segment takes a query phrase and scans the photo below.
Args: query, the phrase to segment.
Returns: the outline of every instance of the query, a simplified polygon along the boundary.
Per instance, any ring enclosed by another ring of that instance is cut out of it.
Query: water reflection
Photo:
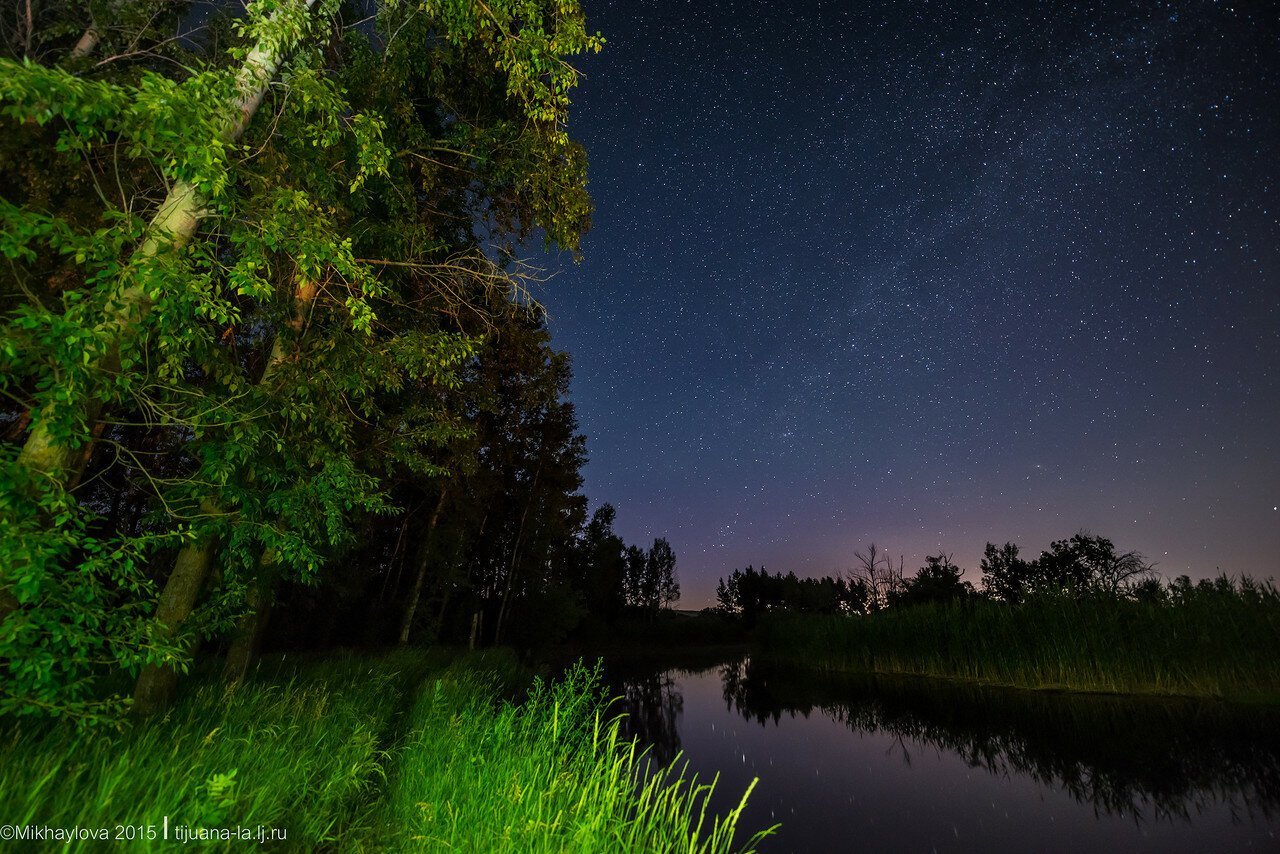
[[[774,667],[747,658],[708,668],[611,668],[627,717],[626,728],[653,749],[655,757],[667,762],[687,746],[690,755],[716,744],[705,730],[681,733],[686,690],[718,680],[723,702],[719,720],[745,722],[749,728],[794,732],[799,719],[829,719],[844,727],[847,734],[876,738],[885,761],[908,767],[925,752],[933,764],[912,771],[919,775],[938,775],[934,754],[957,756],[970,769],[1027,786],[1064,792],[1098,818],[1109,817],[1139,826],[1190,822],[1212,810],[1216,820],[1272,826],[1280,810],[1280,711],[1202,701],[1146,699],[1000,690],[920,679],[876,676],[822,677]],[[757,773],[766,781],[785,781],[787,791],[799,793],[803,774],[835,777],[848,771],[833,767],[838,748],[834,741],[798,767],[783,767],[789,757],[773,758]],[[744,761],[761,740],[743,731],[729,738],[737,746],[714,748]],[[786,806],[790,794],[781,793],[774,808]],[[712,722],[706,726],[727,730],[731,724]],[[851,791],[847,800],[856,804],[858,792]],[[781,739],[762,731],[761,738]]]
[[[653,757],[663,764],[670,763],[682,750],[678,721],[683,707],[683,696],[678,689],[672,670],[631,675],[621,681],[620,711],[624,713],[623,730],[628,737],[637,737],[640,743],[650,747]]]
[[[968,765],[998,775],[1021,774],[1062,789],[1100,813],[1129,815],[1139,822],[1151,818],[1189,818],[1211,804],[1222,803],[1247,816],[1273,817],[1280,806],[1280,716],[1276,712],[1210,702],[1001,690],[924,679],[872,676],[816,679],[746,660],[723,664],[720,673],[726,705],[746,719],[763,725],[796,715],[825,714],[857,732],[892,735],[905,763],[911,762],[911,744],[932,746],[961,756]]]

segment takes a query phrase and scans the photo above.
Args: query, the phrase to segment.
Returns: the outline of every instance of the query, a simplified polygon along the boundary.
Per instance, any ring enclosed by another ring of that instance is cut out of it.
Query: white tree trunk
[[[236,75],[236,101],[232,104],[223,131],[224,140],[231,142],[239,138],[252,120],[291,45],[286,39],[262,39],[249,53]],[[135,257],[150,258],[162,252],[180,249],[194,234],[204,213],[205,199],[191,184],[180,180],[174,184],[149,224],[146,238],[135,251]],[[65,484],[72,476],[77,444],[54,437],[48,427],[58,405],[51,403],[42,410],[32,427],[19,458],[21,464]],[[103,372],[112,372],[118,368],[122,340],[130,324],[144,318],[151,306],[141,285],[134,284],[122,289],[110,314],[103,318],[99,326],[110,342],[106,351],[93,367]],[[85,422],[90,424],[98,419],[98,406],[89,399],[80,402]],[[316,0],[295,0],[307,12]],[[81,40],[89,37],[90,29]]]
[[[30,430],[19,456],[19,464],[65,487],[75,480],[81,441],[57,436],[50,426],[64,405],[78,408],[83,423],[91,428],[101,415],[101,405],[91,393],[71,404],[48,403],[33,418]],[[262,102],[269,85],[284,58],[294,46],[292,40],[270,32],[272,28],[267,26],[268,34],[251,49],[235,76],[236,95],[228,110],[222,133],[225,140],[232,143],[243,134]],[[192,238],[204,213],[206,200],[188,181],[175,182],[148,225],[146,237],[134,253],[134,258],[149,259],[164,251],[176,251]],[[144,318],[150,309],[149,299],[141,285],[134,283],[120,289],[109,312],[99,322],[98,327],[108,342],[105,352],[89,365],[99,375],[112,375],[119,369],[121,348],[130,326]],[[20,605],[9,590],[0,588],[0,621]],[[286,11],[306,15],[316,0],[293,0],[298,4]],[[285,10],[278,10],[271,18],[279,23]],[[81,39],[82,43],[93,32],[92,28]]]
[[[74,46],[69,56],[70,59],[78,59],[88,56],[96,47],[100,39],[100,35],[97,29],[91,24],[85,31]]]

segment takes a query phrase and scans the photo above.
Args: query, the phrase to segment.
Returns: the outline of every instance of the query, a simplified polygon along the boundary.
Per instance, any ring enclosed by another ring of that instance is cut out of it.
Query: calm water
[[[752,830],[781,821],[782,829],[763,846],[766,852],[857,851],[861,852],[1120,851],[1181,852],[1280,851],[1280,713],[1207,703],[1092,697],[981,689],[920,680],[877,677],[831,678],[772,669],[748,659],[685,667],[612,661],[607,678],[624,699],[631,730],[665,760],[680,752],[701,778],[721,773],[716,807],[730,809],[754,776],[760,778],[743,823]]]

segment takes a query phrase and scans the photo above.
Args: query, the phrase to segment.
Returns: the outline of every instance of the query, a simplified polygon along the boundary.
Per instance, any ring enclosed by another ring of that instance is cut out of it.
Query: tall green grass
[[[523,701],[508,700],[523,682],[510,655],[469,656],[459,660],[414,651],[385,658],[316,662],[290,670],[273,664],[248,683],[230,691],[211,678],[188,692],[168,715],[115,730],[79,729],[67,722],[5,722],[0,729],[0,823],[114,829],[116,824],[197,827],[268,827],[286,830],[284,850],[647,851],[730,851],[741,806],[723,818],[707,815],[709,789],[670,771],[649,773],[634,744],[622,740],[604,708],[595,675],[579,668],[554,685],[538,682]],[[173,838],[118,844],[131,849],[168,849]],[[70,848],[107,848],[103,843],[83,842]]]
[[[620,737],[618,718],[611,719],[598,687],[598,674],[577,667],[556,684],[537,683],[522,704],[505,703],[493,711],[494,683],[473,670],[451,674],[424,686],[414,711],[415,732],[402,752],[392,780],[392,793],[377,824],[388,830],[374,840],[379,847],[493,852],[632,851],[722,852],[731,850],[746,794],[735,809],[721,818],[707,813],[715,781],[704,785],[686,777],[680,768],[653,768],[634,743]],[[759,833],[744,843],[749,850],[764,836]]]
[[[826,669],[950,677],[1019,687],[1280,700],[1280,604],[1271,597],[1204,594],[1175,603],[1148,603],[1112,598],[1043,597],[1015,606],[982,601],[958,605],[922,605],[855,617],[777,616],[763,624],[760,637],[767,655]]]
[[[128,724],[120,731],[76,728],[65,722],[6,724],[0,743],[0,822],[19,825],[106,827],[121,824],[162,826],[167,816],[172,832],[178,824],[198,826],[264,825],[286,829],[289,847],[306,848],[343,839],[355,830],[364,807],[379,793],[397,712],[403,712],[407,695],[424,674],[427,661],[404,656],[375,662],[351,660],[313,665],[280,678],[266,678],[229,690],[215,679],[189,692],[169,714],[150,721]]]

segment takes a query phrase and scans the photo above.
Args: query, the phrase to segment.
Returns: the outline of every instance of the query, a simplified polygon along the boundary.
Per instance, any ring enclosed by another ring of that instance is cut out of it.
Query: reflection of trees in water
[[[626,714],[622,726],[624,735],[637,737],[645,746],[651,745],[652,756],[662,764],[669,763],[681,750],[678,721],[683,705],[683,698],[670,671],[627,678],[623,680],[619,711]]]
[[[747,661],[726,665],[720,670],[726,702],[746,719],[761,723],[818,710],[861,732],[886,734],[896,738],[909,762],[905,739],[955,752],[972,766],[996,774],[1022,773],[1045,785],[1059,786],[1100,813],[1134,816],[1135,821],[1188,818],[1213,803],[1226,804],[1237,818],[1280,813],[1280,712],[1199,701],[1076,695],[995,689],[901,677],[867,676],[842,678],[805,676]]]

